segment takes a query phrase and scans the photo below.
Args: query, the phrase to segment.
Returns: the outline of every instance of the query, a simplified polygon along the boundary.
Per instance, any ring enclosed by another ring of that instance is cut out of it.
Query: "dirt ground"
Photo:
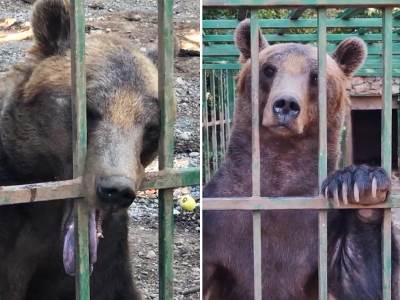
[[[174,27],[177,38],[183,49],[177,52],[175,63],[175,83],[177,106],[177,121],[175,129],[176,143],[176,167],[199,166],[200,162],[199,152],[199,115],[200,99],[199,74],[200,62],[198,54],[190,48],[191,43],[196,47],[196,40],[190,38],[199,33],[199,0],[174,0]],[[86,21],[88,34],[100,34],[107,38],[107,34],[114,33],[127,38],[134,42],[141,51],[157,47],[157,1],[151,0],[86,0]],[[131,249],[131,260],[134,272],[134,278],[145,299],[158,299],[158,200],[156,191],[142,192],[129,210],[130,219],[129,232],[129,237]],[[199,212],[197,208],[193,213],[183,212],[176,203],[174,211],[175,221],[174,247],[175,299],[199,299],[200,273],[199,233],[200,229]],[[28,40],[0,43],[0,73],[7,71],[9,67],[23,58],[25,50],[31,45],[32,41]],[[13,18],[24,27],[29,20],[32,5],[21,0],[0,0],[0,20],[6,18]],[[176,199],[185,194],[191,194],[198,202],[199,196],[199,187],[190,187],[175,190],[174,195]],[[149,169],[156,170],[156,162]],[[189,44],[189,50],[181,44]],[[10,31],[15,31],[19,28],[10,28]]]

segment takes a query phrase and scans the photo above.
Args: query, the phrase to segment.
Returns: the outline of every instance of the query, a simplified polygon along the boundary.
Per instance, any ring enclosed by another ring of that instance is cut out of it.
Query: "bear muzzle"
[[[273,102],[272,109],[273,113],[276,118],[278,122],[278,125],[285,126],[286,126],[291,122],[297,118],[300,113],[301,109],[297,99],[292,96],[281,96]]]
[[[96,178],[95,187],[96,185],[96,195],[102,206],[106,206],[111,207],[112,210],[117,210],[121,208],[126,208],[130,206],[136,197],[134,189],[134,184],[133,180],[127,177],[123,176],[114,176],[101,176]]]

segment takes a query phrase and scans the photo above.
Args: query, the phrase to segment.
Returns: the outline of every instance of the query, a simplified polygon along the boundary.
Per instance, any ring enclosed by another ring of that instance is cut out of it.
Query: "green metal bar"
[[[233,72],[230,70],[228,70],[228,76],[227,80],[228,80],[227,86],[228,92],[227,98],[228,102],[228,109],[227,107],[228,116],[227,121],[228,121],[227,125],[228,129],[228,135],[230,135],[231,131],[231,122],[233,118],[234,108],[235,99],[234,96],[234,81],[233,76],[234,78]]]
[[[219,101],[219,107],[218,105],[219,111],[220,131],[220,143],[221,155],[219,155],[220,163],[221,165],[225,151],[225,127],[224,123],[225,119],[224,114],[224,104],[225,98],[223,86],[224,78],[224,70],[220,70],[220,75],[218,87]]]
[[[260,151],[259,128],[259,59],[259,42],[258,31],[257,10],[252,10],[251,13],[251,81],[252,113],[252,192],[253,196],[260,196]]]
[[[269,43],[280,42],[317,42],[318,38],[317,34],[310,33],[308,34],[265,34],[264,36],[268,41]],[[360,33],[337,33],[335,34],[328,34],[327,37],[328,42],[338,43],[349,37],[358,37],[362,38],[366,42],[382,42],[382,34],[378,33],[358,34]],[[203,35],[203,42],[227,42],[234,43],[234,34],[209,34],[207,35]],[[397,34],[393,36],[393,41],[400,41],[400,36]]]
[[[226,69],[230,70],[231,69],[240,70],[241,66],[240,64],[235,63],[233,64],[205,64],[202,66],[203,70],[208,70],[206,69],[212,70],[212,69],[216,70],[221,69]],[[229,85],[229,82],[228,83]]]
[[[306,11],[307,8],[305,7],[300,8],[292,9],[289,13],[288,18],[292,20],[296,20],[300,18],[302,14]]]
[[[382,95],[383,99],[382,113],[381,154],[382,166],[390,177],[392,169],[392,108],[392,70],[391,66],[392,62],[392,31],[393,25],[392,12],[392,8],[385,8],[383,11],[383,28],[384,44],[383,48],[384,60],[383,66],[384,70],[383,87],[383,91]],[[387,208],[384,212],[384,218],[382,228],[382,264],[383,268],[382,272],[383,300],[391,300],[391,274],[392,267],[391,262],[392,258],[391,247],[391,210]]]
[[[225,45],[218,44],[214,44],[216,45],[205,46],[203,50],[205,56],[239,56],[239,51],[234,45],[224,44]],[[377,55],[382,54],[383,46],[375,44],[368,46],[368,53]],[[393,54],[400,55],[400,43],[396,43],[396,44],[392,46],[393,50]],[[335,44],[328,44],[327,49],[328,53],[332,53],[336,49],[337,45]]]
[[[262,247],[261,228],[261,211],[257,211],[253,211],[252,215],[253,219],[253,246],[254,276],[254,300],[262,300],[262,260],[261,251]]]
[[[219,65],[220,69],[224,69],[221,66],[227,65],[229,69],[237,69],[237,66],[241,67],[242,66],[237,60],[238,56],[203,56],[203,65],[211,64],[210,68],[213,68],[213,65],[217,66]],[[383,69],[382,64],[383,66],[383,59],[382,52],[379,54],[370,54],[367,59],[365,63],[370,67],[367,68],[374,68]],[[396,67],[400,67],[400,55],[393,55],[393,63]],[[233,66],[235,67],[231,67],[231,63]]]
[[[356,8],[347,8],[336,17],[340,18],[344,20],[347,20],[353,17],[358,14],[362,11],[362,9]]]
[[[368,77],[383,76],[383,69],[370,69],[372,68],[364,69],[364,68],[358,71],[357,71],[355,75],[357,76]],[[395,77],[400,77],[400,67],[392,70],[394,78]],[[217,70],[222,68],[224,68],[216,64],[203,69],[212,69]],[[233,66],[229,69],[234,70],[240,69],[240,65],[236,66]]]
[[[173,86],[174,76],[174,66],[173,19],[173,0],[158,0],[158,36],[159,64],[158,77],[159,97],[161,104],[161,134],[159,154],[159,169],[162,170],[173,168],[174,144],[173,130],[175,121],[176,109]],[[159,300],[173,300],[173,229],[174,225],[173,216],[173,189],[165,189],[159,191]]]
[[[211,172],[210,165],[209,144],[210,143],[209,136],[208,113],[208,109],[207,88],[208,87],[207,82],[207,74],[210,73],[206,70],[204,70],[203,75],[203,99],[202,103],[203,107],[202,115],[203,121],[203,139],[204,147],[205,151],[203,151],[203,167],[205,171],[205,181],[207,182],[209,181],[211,176],[210,173]]]
[[[304,27],[309,28],[315,28],[318,26],[318,22],[316,18],[312,19],[300,19],[296,20],[284,19],[259,19],[259,27],[267,29],[280,28],[300,28]],[[328,28],[332,27],[345,28],[360,28],[364,27],[369,28],[382,28],[383,22],[381,18],[352,18],[348,20],[336,19],[329,18],[326,22]],[[210,29],[232,29],[236,28],[239,23],[237,20],[202,20],[203,30]],[[393,20],[393,26],[398,27],[400,23],[400,19]]]
[[[166,169],[159,172],[155,172],[147,173],[145,178],[139,190],[152,189],[168,189],[185,186],[198,185],[200,181],[200,175],[199,168],[186,168],[184,169]]]
[[[398,0],[351,0],[351,2],[348,0],[337,0],[333,1],[327,0],[295,0],[297,1],[289,0],[272,0],[268,1],[262,0],[203,0],[203,7],[242,7],[257,8],[278,7],[282,7],[307,6],[311,8],[322,7],[376,7],[395,6],[399,6]]]
[[[327,177],[327,97],[327,90],[326,85],[327,81],[326,76],[327,36],[326,21],[327,17],[325,8],[318,8],[318,64],[319,68],[318,81],[318,96],[319,114],[319,154],[318,167],[319,189],[320,191],[324,179]],[[319,213],[319,273],[319,300],[328,300],[327,268],[327,211],[322,209]]]
[[[257,210],[321,210],[344,209],[360,209],[360,205],[339,205],[329,202],[321,196],[316,196],[312,197],[250,197],[208,198],[202,198],[202,210],[250,210],[252,211]],[[389,201],[378,205],[369,205],[368,208],[400,208],[400,194],[393,194],[389,196]]]
[[[218,154],[217,147],[218,149],[217,140],[217,135],[216,114],[216,98],[215,77],[215,71],[211,69],[211,78],[210,76],[211,83],[211,87],[212,107],[211,116],[212,128],[212,132],[211,136],[212,144],[213,161],[212,170],[214,174],[217,171],[218,167]]]
[[[251,10],[251,72],[252,123],[252,195],[257,197],[261,195],[260,186],[260,151],[259,128],[259,29],[257,17],[257,10]],[[254,274],[254,300],[262,300],[262,267],[261,228],[261,216],[259,211],[253,211],[253,252],[254,258],[253,262]]]
[[[83,175],[87,149],[86,91],[85,54],[85,24],[84,3],[80,0],[71,0],[71,73],[72,89],[71,93],[72,97],[73,139],[73,178]],[[82,198],[77,198],[74,203],[75,225],[75,255],[76,259],[75,264],[75,287],[76,299],[81,300],[90,300],[90,280],[89,261],[88,238],[88,232],[89,212],[87,202],[82,200]]]

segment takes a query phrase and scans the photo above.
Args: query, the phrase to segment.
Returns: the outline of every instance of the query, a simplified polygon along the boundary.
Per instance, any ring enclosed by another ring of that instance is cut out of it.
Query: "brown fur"
[[[83,179],[83,191],[91,208],[104,213],[103,229],[104,239],[99,240],[98,259],[91,276],[91,300],[129,300],[141,298],[133,283],[130,265],[127,235],[127,213],[117,199],[113,202],[107,203],[99,199],[96,187],[97,179],[110,176],[121,177],[132,183],[131,190],[136,191],[144,176],[144,168],[156,157],[160,128],[160,108],[158,100],[157,69],[150,60],[138,51],[132,49],[129,42],[110,36],[106,38],[88,37],[86,45],[86,62],[88,137],[88,148]],[[1,79],[0,94],[1,113],[0,118],[0,185],[9,185],[70,179],[72,175],[72,135],[69,22],[68,2],[64,0],[40,0],[35,4],[32,23],[36,42],[23,62],[15,66]],[[72,201],[56,201],[54,202],[0,207],[0,254],[3,258],[0,264],[0,298],[4,300],[43,300],[47,299],[70,300],[75,299],[74,278],[65,274],[63,263],[63,229]]]
[[[314,81],[317,71],[317,50],[310,46],[295,44],[284,44],[269,46],[266,41],[261,43],[259,58],[260,70],[260,134],[261,196],[309,196],[318,194],[318,130],[318,84]],[[318,214],[313,211],[262,211],[262,278],[264,299],[285,299],[308,300],[318,298]],[[203,269],[204,293],[209,300],[220,299],[253,299],[253,274],[252,223],[251,212],[229,211],[224,212],[204,211],[203,216]],[[329,291],[332,297],[343,300],[358,299],[381,299],[380,278],[380,230],[372,220],[363,220],[354,211],[329,213]],[[252,189],[251,174],[251,87],[249,21],[245,19],[235,32],[237,46],[246,60],[238,76],[237,85],[237,97],[232,132],[225,161],[214,177],[205,187],[203,197],[251,196]],[[362,63],[366,55],[365,45],[359,39],[350,39],[340,44],[333,57],[327,56],[328,156],[328,168],[334,181],[342,176],[332,172],[337,168],[340,153],[340,132],[348,102],[346,89],[350,76]],[[286,95],[293,95],[301,109],[298,116],[284,127],[280,126],[272,108],[275,101]],[[388,178],[380,170],[360,168],[378,177],[384,191],[383,202],[388,190]],[[343,265],[343,261],[361,271],[353,273]],[[341,171],[351,177],[358,167]],[[365,194],[370,193],[371,179],[365,183]],[[356,257],[353,248],[360,252]],[[337,250],[341,255],[332,255]]]

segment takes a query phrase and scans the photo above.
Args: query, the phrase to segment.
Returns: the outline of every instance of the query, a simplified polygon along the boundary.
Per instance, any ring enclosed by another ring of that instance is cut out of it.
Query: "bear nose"
[[[130,206],[135,198],[136,197],[135,192],[133,189],[134,183],[130,178],[122,176],[105,176],[103,177],[98,177],[96,180],[96,194],[99,199],[103,204],[116,206],[120,208],[126,208]]]
[[[300,107],[297,100],[293,97],[291,96],[288,96],[284,97],[279,97],[273,104],[273,113],[278,117],[280,121],[287,122],[294,119],[299,115],[300,111]]]

